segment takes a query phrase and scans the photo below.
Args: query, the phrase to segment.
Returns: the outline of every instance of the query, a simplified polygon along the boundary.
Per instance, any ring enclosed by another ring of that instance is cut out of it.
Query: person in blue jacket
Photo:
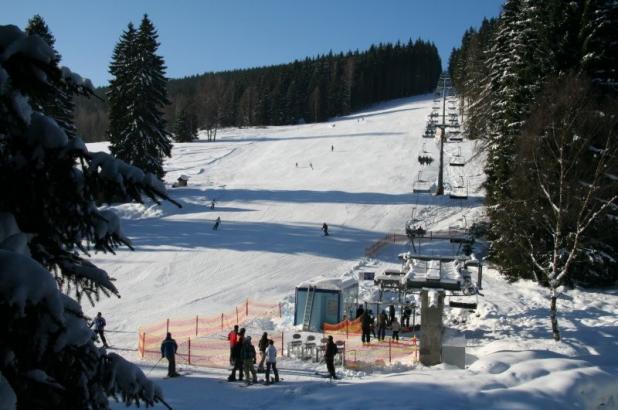
[[[176,377],[180,375],[176,372],[175,361],[175,356],[178,347],[176,341],[172,337],[171,333],[168,332],[166,337],[161,345],[161,352],[162,358],[165,357],[168,361],[168,377]]]

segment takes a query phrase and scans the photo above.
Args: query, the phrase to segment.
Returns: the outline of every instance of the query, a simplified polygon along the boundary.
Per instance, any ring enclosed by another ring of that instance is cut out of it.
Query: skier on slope
[[[94,324],[94,331],[95,335],[98,335],[101,340],[106,348],[109,347],[104,334],[104,329],[106,325],[106,321],[105,320],[102,316],[101,312],[98,312],[97,315],[94,320],[90,323],[89,327],[92,327]]]
[[[324,236],[328,236],[329,235],[328,232],[328,225],[325,223],[324,222],[321,229],[324,233]]]
[[[175,355],[178,347],[176,341],[172,337],[171,333],[168,332],[166,337],[161,345],[161,358],[165,357],[168,361],[168,377],[176,377],[180,375],[176,372],[175,363]]]
[[[333,335],[328,336],[328,340],[326,345],[325,354],[325,360],[329,374],[332,379],[337,379],[336,372],[335,374],[334,359],[335,355],[338,353],[338,349],[336,345],[333,340]]]
[[[218,228],[221,222],[221,219],[222,218],[218,217],[217,218],[214,225],[212,229],[216,231],[217,229],[218,231]]]

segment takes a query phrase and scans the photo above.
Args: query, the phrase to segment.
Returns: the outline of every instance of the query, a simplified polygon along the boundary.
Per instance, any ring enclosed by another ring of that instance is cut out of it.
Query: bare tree
[[[537,280],[547,284],[550,289],[550,314],[552,334],[556,341],[560,340],[556,304],[561,288],[570,278],[584,251],[588,251],[590,240],[587,235],[593,226],[603,222],[616,207],[618,196],[618,180],[617,163],[618,145],[615,134],[618,128],[615,104],[601,103],[593,95],[587,81],[572,76],[568,76],[559,83],[549,87],[530,120],[522,142],[524,163],[528,164],[528,183],[530,188],[527,208],[541,233],[543,240],[531,235],[525,237],[526,248],[535,270]]]

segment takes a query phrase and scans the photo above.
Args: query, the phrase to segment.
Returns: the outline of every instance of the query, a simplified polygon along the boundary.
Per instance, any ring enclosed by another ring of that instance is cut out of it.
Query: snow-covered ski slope
[[[247,298],[276,302],[291,296],[297,283],[320,275],[338,277],[360,264],[366,247],[389,232],[403,233],[405,221],[413,217],[427,229],[442,230],[454,225],[470,224],[482,214],[482,157],[476,156],[473,141],[445,145],[446,158],[461,153],[467,162],[465,167],[446,167],[446,184],[458,185],[462,175],[468,188],[468,201],[412,193],[412,184],[421,169],[424,180],[437,177],[438,147],[436,140],[422,138],[426,119],[432,108],[431,95],[387,102],[353,115],[322,124],[221,130],[215,143],[202,141],[176,145],[167,166],[166,182],[171,185],[181,174],[190,176],[188,187],[168,190],[184,207],[126,204],[112,208],[122,216],[125,233],[133,240],[136,251],[120,250],[117,255],[96,255],[93,259],[116,279],[123,298],[103,299],[87,313],[104,312],[109,329],[129,332],[107,334],[113,346],[135,348],[137,326],[169,318],[226,312]],[[279,386],[242,389],[233,384],[220,382],[227,376],[223,370],[193,368],[187,377],[159,381],[168,401],[176,409],[229,408],[392,408],[455,409],[486,408],[513,409],[618,408],[618,292],[572,290],[558,301],[564,342],[556,343],[550,340],[547,291],[530,282],[509,284],[490,268],[486,273],[477,316],[454,310],[446,312],[445,323],[465,331],[468,338],[467,370],[442,366],[408,369],[400,366],[370,374],[346,372],[344,380],[334,385],[314,376],[314,370],[326,371],[324,365],[283,361],[279,367],[297,369],[282,371],[286,381]],[[396,263],[396,252],[403,249],[391,246],[377,256],[375,270]],[[433,165],[422,167],[416,159],[420,153],[434,157]],[[106,143],[89,144],[90,151],[106,149]],[[150,374],[158,380],[164,375],[162,365]],[[322,237],[320,229],[326,221],[331,236]],[[217,216],[223,220],[218,231],[211,229]],[[216,200],[215,210],[210,209],[210,200]],[[125,355],[135,360],[134,352]],[[428,243],[424,251],[433,251]]]
[[[132,238],[136,251],[121,250],[117,255],[97,255],[95,261],[117,279],[122,299],[105,299],[96,306],[109,316],[114,327],[133,331],[140,325],[173,316],[214,314],[227,311],[247,298],[277,301],[292,292],[298,283],[319,275],[338,276],[360,261],[367,246],[387,233],[401,233],[415,206],[443,204],[445,208],[429,210],[432,221],[460,213],[461,208],[480,204],[479,196],[466,202],[437,199],[429,195],[411,194],[412,181],[420,167],[416,158],[422,145],[436,157],[433,168],[437,167],[437,143],[420,138],[432,100],[418,97],[385,103],[368,111],[326,123],[293,126],[221,130],[215,143],[202,141],[175,145],[172,158],[166,162],[166,181],[171,184],[182,174],[190,176],[188,188],[170,188],[170,194],[184,206],[180,210],[170,204],[146,206],[132,204],[114,207],[122,216],[125,233]],[[323,238],[320,228],[326,221],[330,235]],[[212,229],[217,216],[222,222],[217,232]],[[90,144],[90,150],[103,149],[105,144]],[[209,208],[213,199],[217,202],[214,211]]]

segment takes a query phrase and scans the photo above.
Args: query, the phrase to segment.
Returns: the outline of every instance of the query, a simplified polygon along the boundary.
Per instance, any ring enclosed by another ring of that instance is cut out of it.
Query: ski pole
[[[150,374],[154,369],[160,362],[163,358],[162,356],[156,363],[148,372],[146,375],[147,376],[151,375]]]

